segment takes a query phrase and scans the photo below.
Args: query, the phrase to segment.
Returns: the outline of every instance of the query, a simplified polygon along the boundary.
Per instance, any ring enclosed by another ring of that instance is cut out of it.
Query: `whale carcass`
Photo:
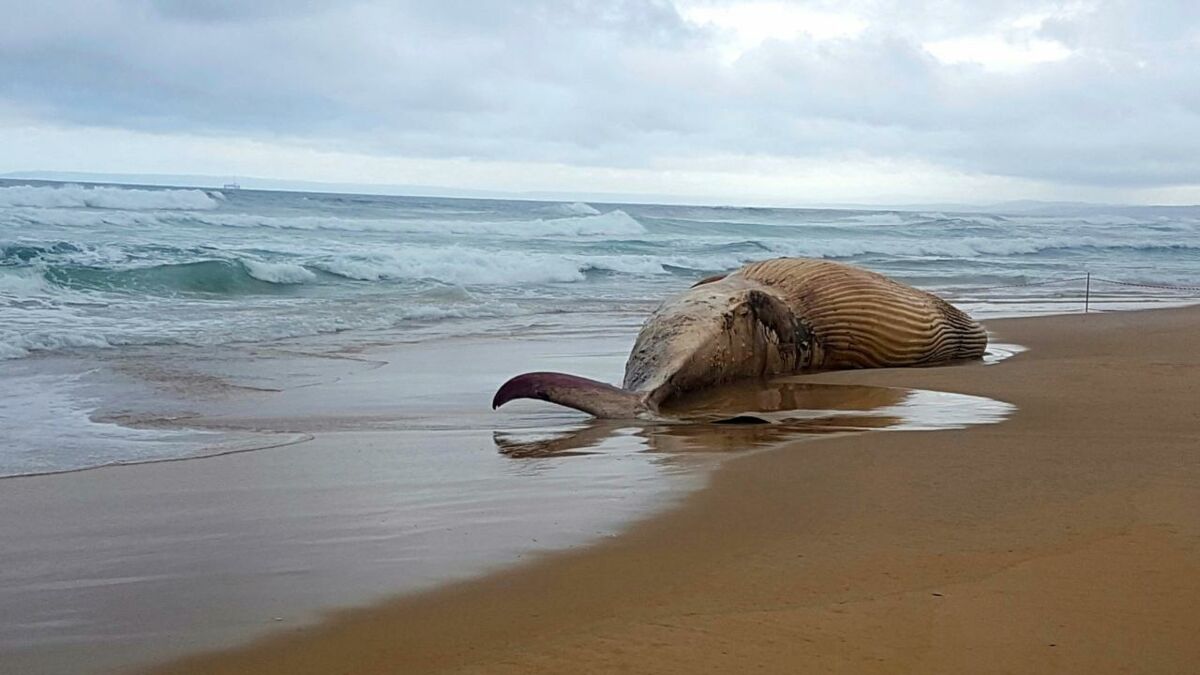
[[[679,395],[737,380],[841,369],[921,366],[982,357],[987,345],[986,331],[969,315],[936,296],[861,268],[831,261],[796,258],[781,258],[748,264],[728,274],[704,280],[660,305],[643,324],[627,362],[622,387],[563,373],[537,372],[518,375],[502,385],[493,398],[493,408],[518,398],[542,399],[604,418],[656,418],[660,406]]]

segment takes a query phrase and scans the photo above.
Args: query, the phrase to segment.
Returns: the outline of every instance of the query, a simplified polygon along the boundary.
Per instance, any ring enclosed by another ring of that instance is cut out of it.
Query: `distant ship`
[[[227,183],[223,185],[223,189],[228,190],[240,190],[242,186],[238,183],[235,182],[231,183]]]

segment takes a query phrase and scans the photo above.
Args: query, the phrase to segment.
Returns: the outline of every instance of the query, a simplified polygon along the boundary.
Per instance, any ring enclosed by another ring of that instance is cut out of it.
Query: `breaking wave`
[[[203,218],[208,223],[225,227],[256,228],[261,227],[285,230],[324,230],[416,234],[496,235],[525,237],[624,236],[644,234],[646,230],[642,224],[624,211],[616,210],[610,212],[557,218],[507,221],[412,219],[344,218],[319,216],[278,217],[253,215],[217,214]]]
[[[44,264],[11,269],[12,273],[0,274],[0,293],[22,296],[44,293],[57,288],[110,294],[168,296],[179,294],[234,295],[288,293],[289,287],[312,283],[361,282],[407,282],[430,281],[453,286],[516,286],[532,284],[583,282],[596,272],[637,276],[667,275],[672,260],[681,268],[698,263],[689,259],[662,259],[647,255],[573,255],[508,251],[503,253],[464,247],[406,247],[395,250],[312,258],[299,262],[266,261],[247,258],[191,261],[138,266],[105,267],[71,264]]]
[[[241,260],[241,264],[249,275],[256,279],[270,283],[281,284],[298,284],[313,281],[318,277],[313,272],[298,264],[277,262],[267,262],[252,260]]]
[[[576,237],[632,236],[645,234],[647,230],[638,220],[621,210],[585,215],[519,220],[452,220],[417,218],[348,218],[329,215],[276,215],[227,213],[196,210],[181,206],[177,210],[147,211],[89,211],[55,205],[36,208],[16,207],[4,214],[9,220],[28,225],[49,225],[73,228],[124,227],[212,226],[225,228],[312,231],[325,231],[408,234],[481,235],[530,238],[535,237],[559,238]]]
[[[22,298],[44,294],[50,290],[47,282],[43,275],[34,270],[23,269],[8,273],[0,273],[0,297]]]
[[[11,207],[50,208],[79,208],[121,210],[210,210],[219,208],[222,197],[199,189],[148,189],[95,186],[64,185],[55,187],[41,186],[18,186],[0,187],[0,208]]]
[[[278,293],[288,286],[314,281],[318,275],[302,266],[290,263],[268,262],[246,259],[234,259],[170,263],[140,267],[110,268],[75,265],[48,265],[22,270],[20,274],[0,275],[0,291],[5,290],[6,284],[23,295],[51,290],[55,288],[116,294],[143,294],[157,296],[180,294],[232,295],[256,293]]]
[[[436,280],[444,283],[472,285],[512,285],[585,281],[588,271],[599,270],[637,275],[664,274],[662,264],[649,256],[591,256],[529,253],[509,251],[498,253],[481,249],[457,247],[431,248],[407,247],[399,251],[336,257],[314,263],[320,269],[331,274],[359,281],[406,280]]]

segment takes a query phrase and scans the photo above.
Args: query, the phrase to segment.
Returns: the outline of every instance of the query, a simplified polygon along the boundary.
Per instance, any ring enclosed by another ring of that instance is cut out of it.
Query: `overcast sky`
[[[815,2],[516,0],[336,1],[328,0],[0,0],[0,172],[31,170],[211,174],[362,183],[417,184],[497,190],[644,193],[739,203],[988,201],[1020,198],[1175,203],[1200,203],[1200,9],[1195,0],[1042,2],[1006,0],[919,3],[897,0]]]

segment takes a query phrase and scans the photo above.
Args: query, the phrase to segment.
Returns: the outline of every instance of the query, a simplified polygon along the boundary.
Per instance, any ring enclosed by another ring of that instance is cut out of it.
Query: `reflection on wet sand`
[[[980,397],[884,387],[783,382],[755,382],[720,388],[682,398],[663,413],[678,422],[646,423],[627,421],[595,420],[575,429],[550,435],[521,432],[494,432],[493,439],[500,453],[511,458],[560,457],[608,452],[725,453],[758,449],[809,436],[893,429],[937,429],[998,422],[1013,409],[1009,404]]]
[[[672,407],[665,410],[665,414],[695,421],[705,420],[712,421],[740,413],[783,414],[801,411],[837,411],[841,412],[870,411],[902,403],[909,395],[909,390],[861,385],[831,385],[780,381],[767,383],[755,382],[739,383],[689,395],[675,401]]]

